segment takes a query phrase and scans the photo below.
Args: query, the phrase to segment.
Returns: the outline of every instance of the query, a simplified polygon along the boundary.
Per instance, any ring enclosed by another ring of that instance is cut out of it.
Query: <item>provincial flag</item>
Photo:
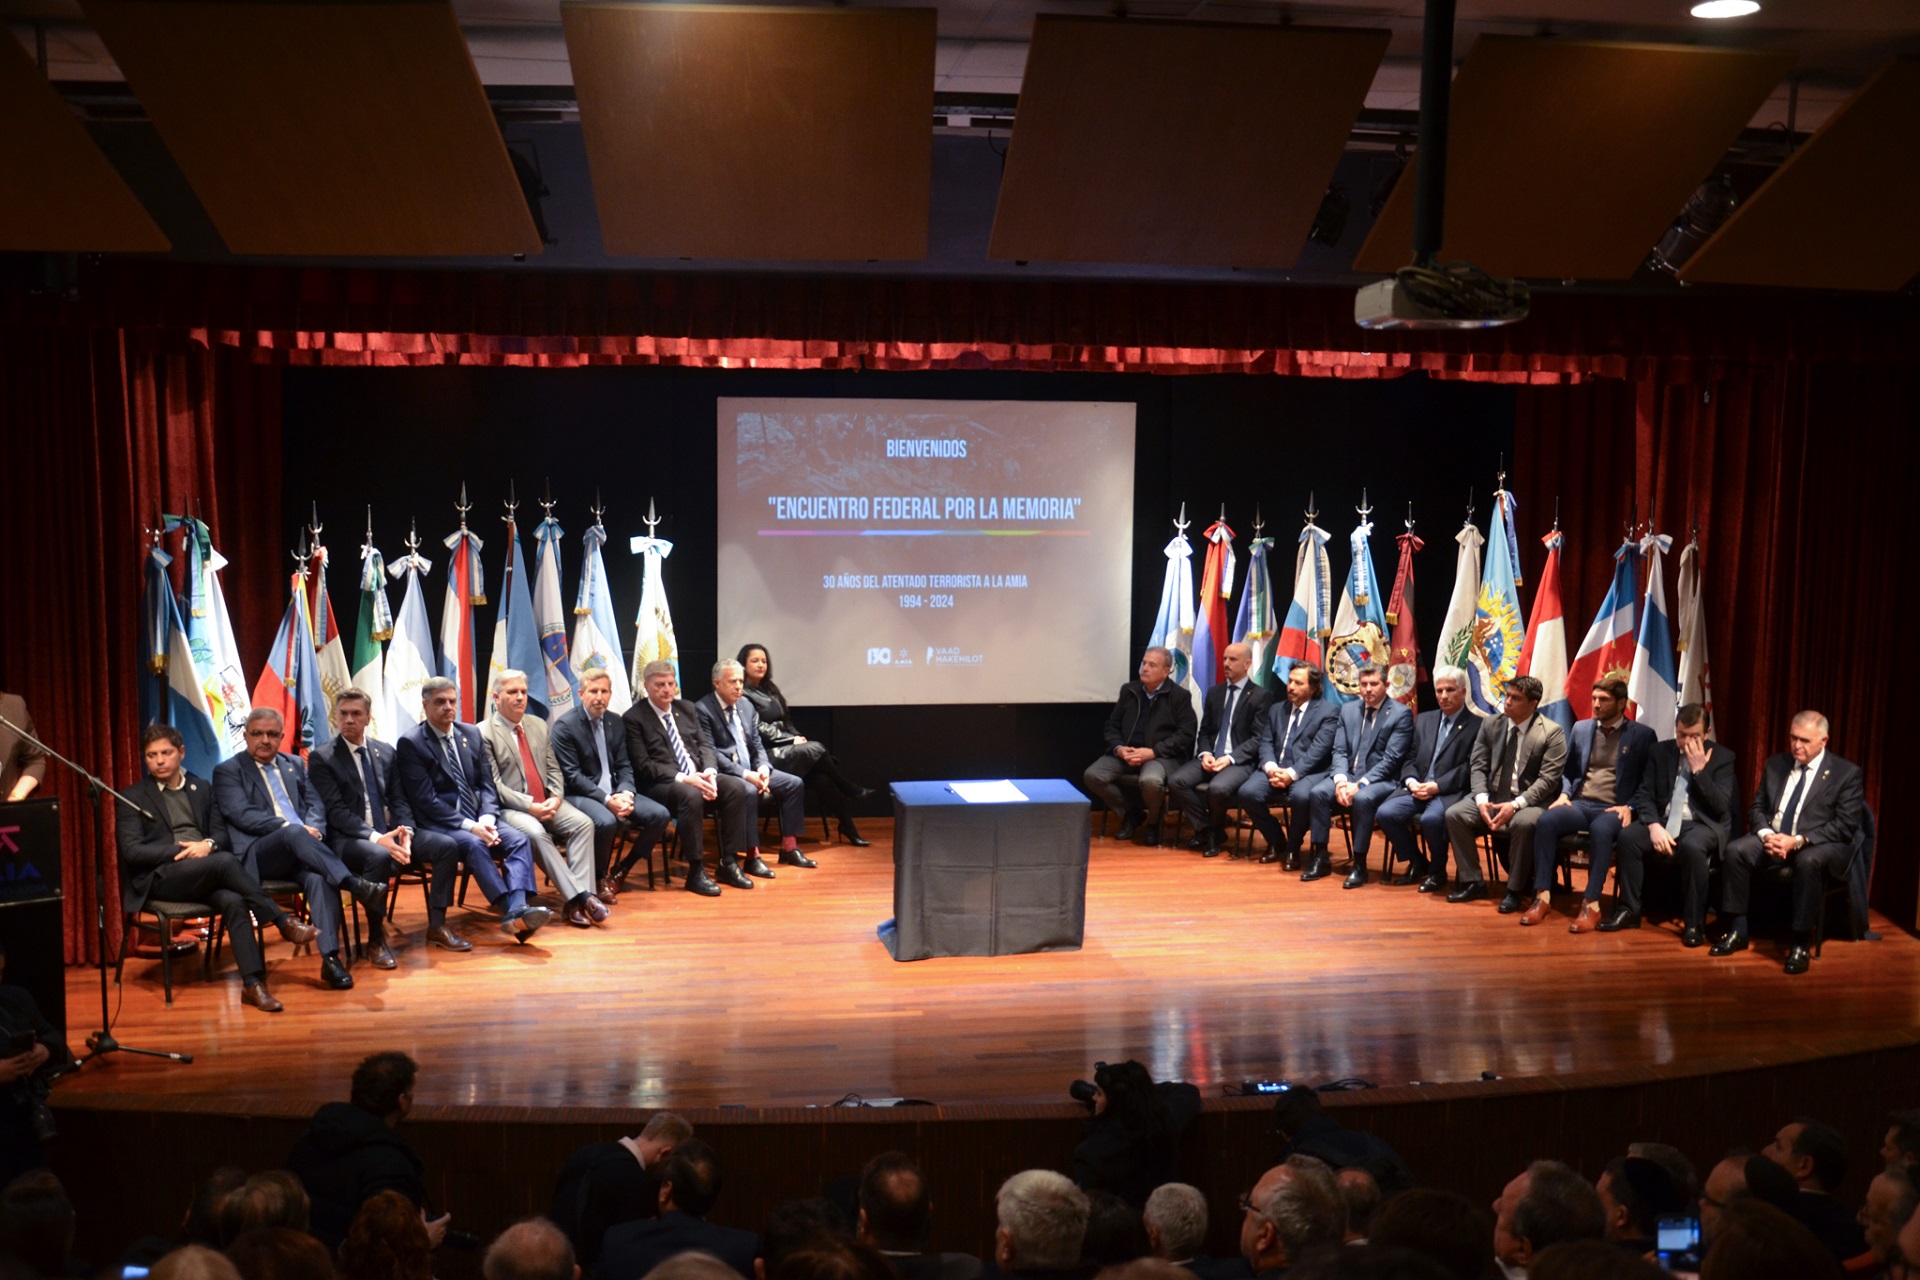
[[[556,719],[574,707],[577,701],[577,684],[569,663],[567,647],[567,619],[561,587],[561,540],[563,532],[557,520],[549,514],[537,528],[538,560],[533,595],[533,613],[545,677],[545,716]],[[530,674],[530,689],[537,692],[541,682],[532,679]]]
[[[150,677],[141,680],[142,724],[168,723],[182,734],[186,768],[202,777],[209,776],[213,767],[232,753],[225,750],[221,735],[217,732],[206,693],[193,662],[191,647],[167,570],[172,558],[156,544],[149,552],[143,625],[143,652]]]
[[[1482,716],[1502,714],[1506,684],[1517,674],[1525,634],[1518,594],[1517,551],[1512,538],[1514,497],[1501,489],[1495,493],[1496,510],[1490,524],[1490,541],[1464,666],[1467,672],[1469,701]]]
[[[1696,534],[1680,556],[1677,590],[1678,654],[1678,693],[1680,705],[1699,704],[1711,710],[1712,702],[1709,675],[1706,630],[1701,596],[1700,547]],[[1713,730],[1709,728],[1706,736],[1713,738]]]
[[[440,673],[457,682],[460,694],[459,721],[471,724],[484,700],[476,682],[476,651],[472,606],[487,604],[481,560],[482,541],[465,526],[463,515],[461,527],[443,541],[450,553],[448,576],[440,627]]]
[[[1148,647],[1164,647],[1170,651],[1173,661],[1170,680],[1188,691],[1199,714],[1200,696],[1192,672],[1192,646],[1196,622],[1194,611],[1191,561],[1192,547],[1186,535],[1184,517],[1179,525],[1180,530],[1164,549],[1167,562],[1159,608]]]
[[[1277,693],[1282,685],[1271,668],[1277,636],[1277,621],[1274,609],[1268,556],[1275,540],[1265,537],[1255,537],[1250,544],[1249,565],[1233,633],[1234,642],[1248,644],[1251,653],[1250,680],[1258,686]]]
[[[1224,678],[1224,650],[1228,643],[1226,600],[1230,597],[1235,569],[1235,558],[1232,544],[1233,532],[1223,519],[1210,526],[1203,535],[1208,541],[1199,594],[1199,607],[1194,626],[1193,668],[1196,684],[1202,694]]]
[[[1336,702],[1352,701],[1359,696],[1358,667],[1371,662],[1386,667],[1390,656],[1385,615],[1371,559],[1370,546],[1371,522],[1363,518],[1350,537],[1351,567],[1335,612],[1327,648],[1326,695]]]
[[[1315,667],[1325,667],[1325,642],[1332,629],[1332,606],[1329,557],[1324,547],[1330,536],[1309,519],[1305,524],[1298,541],[1293,592],[1276,645],[1273,669],[1283,684],[1294,664],[1303,661]]]
[[[212,545],[209,527],[201,520],[183,515],[164,515],[163,530],[182,529],[187,533],[183,552],[187,563],[181,611],[191,654],[217,732],[226,748],[222,759],[245,750],[244,723],[251,701],[218,573],[228,563]]]
[[[1530,675],[1540,680],[1543,687],[1539,712],[1570,732],[1575,721],[1566,694],[1568,665],[1564,620],[1560,589],[1561,559],[1564,537],[1557,528],[1543,538],[1547,551],[1547,558],[1539,583],[1520,659],[1519,674]]]
[[[643,687],[641,674],[647,664],[654,661],[667,661],[673,664],[676,682],[680,679],[677,640],[664,587],[662,562],[672,551],[673,543],[649,535],[633,537],[630,541],[630,552],[642,556],[643,573],[640,605],[636,619],[636,637],[630,676],[630,688],[637,691]]]
[[[318,672],[303,569],[291,575],[290,599],[265,665],[251,697],[254,708],[270,707],[282,713],[283,729],[280,750],[305,757],[313,749],[326,745],[333,738]]]
[[[409,538],[409,554],[387,569],[392,578],[406,578],[405,592],[386,652],[383,681],[387,702],[387,729],[394,739],[423,720],[421,685],[437,673],[433,649],[433,638],[424,601],[422,578],[430,569],[430,562],[417,554],[417,539]]]
[[[1437,650],[1442,665],[1467,667],[1477,616],[1481,563],[1480,549],[1486,540],[1468,518],[1454,538],[1459,547],[1456,563],[1456,575],[1447,611],[1443,621]],[[1476,715],[1484,714],[1470,697],[1465,705]]]
[[[173,558],[160,548],[157,538],[149,550],[144,573],[141,650],[145,673],[140,681],[140,724],[145,725],[165,722],[167,678],[173,629],[171,620],[179,610],[167,569]]]
[[[599,519],[584,534],[583,567],[575,605],[576,620],[570,657],[576,679],[583,679],[590,673],[605,673],[612,687],[607,710],[618,716],[632,704],[633,695],[622,653],[617,642],[618,628],[604,562],[603,548],[608,536]]]
[[[1654,730],[1659,740],[1671,740],[1675,735],[1676,714],[1679,702],[1671,629],[1668,618],[1663,579],[1663,555],[1671,548],[1671,536],[1649,534],[1639,543],[1647,563],[1647,588],[1639,625],[1636,648],[1627,684],[1636,720]]]
[[[315,668],[325,711],[325,722],[331,735],[334,728],[334,705],[338,694],[350,685],[352,680],[342,637],[336,623],[325,574],[331,557],[327,549],[316,538],[310,551],[307,576],[310,589],[310,606],[316,652]]]
[[[368,694],[371,701],[371,715],[367,735],[378,738],[390,738],[388,727],[391,715],[385,691],[382,642],[391,637],[395,628],[385,589],[386,572],[383,558],[371,541],[370,521],[368,539],[362,548],[359,607],[352,661],[353,684]]]
[[[1630,537],[1616,550],[1613,579],[1595,617],[1569,667],[1566,688],[1567,698],[1576,721],[1592,717],[1591,686],[1603,676],[1627,677],[1633,664],[1635,645],[1635,593],[1634,560],[1638,547]]]
[[[532,604],[533,586],[518,539],[516,518],[510,513],[505,519],[509,544],[503,574],[498,613],[492,639],[485,686],[490,695],[495,677],[504,670],[513,669],[526,673],[529,693],[528,710],[543,719],[554,719],[548,713],[545,671]]]
[[[1428,676],[1422,661],[1414,613],[1415,585],[1412,557],[1425,543],[1412,531],[1410,518],[1407,531],[1398,536],[1399,556],[1394,587],[1385,616],[1391,631],[1389,642],[1389,695],[1414,711],[1418,706],[1418,684]]]

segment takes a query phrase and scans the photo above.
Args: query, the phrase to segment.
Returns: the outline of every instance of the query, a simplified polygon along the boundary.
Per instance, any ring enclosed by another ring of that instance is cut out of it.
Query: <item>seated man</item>
[[[1266,1171],[1243,1200],[1244,1214],[1240,1230],[1241,1253],[1256,1276],[1284,1273],[1308,1253],[1341,1243],[1346,1213],[1333,1171],[1323,1162],[1310,1156],[1293,1155]]]
[[[1282,861],[1292,871],[1298,854],[1300,835],[1309,828],[1311,790],[1328,776],[1337,724],[1337,711],[1322,698],[1324,676],[1319,669],[1301,661],[1290,667],[1285,699],[1271,704],[1260,721],[1254,755],[1260,767],[1242,783],[1235,799],[1269,846],[1259,860],[1263,865]],[[1274,791],[1285,792],[1291,813],[1284,838],[1266,802]]]
[[[1470,794],[1447,811],[1446,822],[1460,884],[1447,897],[1454,904],[1485,898],[1489,894],[1479,860],[1478,839],[1484,832],[1510,832],[1508,883],[1499,909],[1503,915],[1523,909],[1520,887],[1531,882],[1534,837],[1540,814],[1551,798],[1559,794],[1567,750],[1564,730],[1537,712],[1543,688],[1537,677],[1519,676],[1506,683],[1503,716],[1486,717],[1476,735],[1470,769]]]
[[[1000,1187],[995,1196],[996,1224],[993,1261],[1000,1276],[1045,1275],[1071,1276],[1083,1280],[1097,1269],[1082,1263],[1082,1252],[1091,1213],[1089,1197],[1066,1176],[1050,1170],[1030,1169],[1012,1175]]]
[[[549,1218],[569,1236],[582,1266],[592,1270],[598,1258],[608,1228],[655,1215],[661,1171],[676,1147],[694,1135],[692,1125],[676,1113],[662,1110],[652,1115],[637,1135],[581,1147],[568,1157],[556,1182]]]
[[[1632,801],[1637,822],[1623,829],[1618,837],[1615,875],[1619,897],[1616,913],[1597,927],[1608,932],[1640,927],[1646,859],[1655,854],[1672,858],[1679,869],[1682,886],[1683,946],[1703,946],[1709,865],[1725,850],[1738,797],[1733,749],[1705,738],[1712,725],[1711,710],[1699,704],[1687,704],[1677,712],[1675,740],[1654,745]]]
[[[1218,855],[1226,845],[1227,814],[1241,786],[1254,771],[1259,729],[1272,696],[1248,679],[1252,650],[1244,643],[1228,644],[1223,654],[1224,679],[1206,692],[1197,738],[1198,755],[1174,769],[1167,783],[1195,833],[1187,846],[1210,858]]]
[[[482,732],[488,751],[503,821],[527,837],[536,859],[561,897],[567,923],[583,929],[607,920],[607,907],[591,892],[595,886],[592,820],[564,799],[561,770],[551,750],[546,723],[537,717],[527,717],[528,694],[526,673],[506,668],[496,674],[492,683],[494,710]]]
[[[909,1155],[891,1150],[871,1158],[862,1170],[857,1192],[856,1237],[881,1253],[900,1280],[973,1280],[982,1274],[981,1260],[969,1254],[925,1251],[933,1228],[931,1195],[924,1175]]]
[[[387,885],[360,878],[327,846],[324,809],[299,758],[280,751],[285,722],[279,710],[258,706],[249,712],[244,727],[247,749],[214,767],[213,792],[236,857],[257,880],[292,879],[300,885],[311,921],[317,929],[323,982],[335,989],[350,989],[354,983],[339,954],[342,917],[337,892],[344,889],[359,902],[370,920],[384,915]]]
[[[184,741],[178,730],[169,725],[151,725],[142,733],[142,754],[149,776],[126,789],[127,797],[153,818],[119,805],[115,831],[121,867],[123,909],[129,912],[141,911],[149,900],[206,902],[220,914],[243,982],[243,1002],[267,1012],[279,1012],[284,1006],[270,994],[252,920],[272,922],[286,940],[299,944],[315,940],[316,928],[291,918],[225,848],[226,829],[209,783],[183,770]]]
[[[1144,651],[1139,668],[1140,680],[1123,685],[1105,726],[1106,753],[1086,768],[1083,778],[1087,791],[1122,819],[1116,838],[1129,841],[1144,832],[1147,843],[1156,846],[1162,838],[1162,820],[1168,776],[1191,754],[1197,723],[1191,699],[1185,690],[1169,681],[1173,661],[1168,649],[1156,645]],[[1128,798],[1118,783],[1121,777],[1136,777],[1140,793],[1138,805]]]
[[[491,905],[502,913],[501,930],[522,943],[552,918],[549,908],[526,901],[534,889],[530,843],[515,827],[500,825],[498,801],[484,741],[478,727],[457,722],[459,685],[444,677],[431,678],[421,684],[424,719],[403,734],[396,746],[396,767],[420,830],[445,834],[453,840],[472,878]],[[429,909],[428,941],[444,949],[467,952],[472,946],[445,925],[445,911],[453,899],[453,876],[435,877]],[[504,859],[505,880],[495,866],[492,851],[498,849]]]
[[[1783,1126],[1761,1153],[1766,1159],[1785,1170],[1797,1184],[1797,1194],[1788,1204],[1788,1209],[1839,1262],[1854,1258],[1866,1249],[1865,1238],[1855,1210],[1836,1199],[1835,1192],[1844,1180],[1848,1169],[1847,1143],[1843,1134],[1833,1126],[1802,1116]]]
[[[804,827],[804,782],[799,776],[774,769],[761,734],[754,704],[743,699],[744,668],[738,661],[724,658],[712,668],[713,691],[695,705],[702,729],[713,746],[719,772],[752,786],[754,804],[771,799],[777,806],[781,845],[780,864],[811,869],[818,864],[799,851],[797,841]],[[743,869],[749,875],[772,879],[775,873],[765,865],[756,837],[746,852]]]
[[[661,1262],[692,1249],[707,1252],[726,1262],[748,1280],[753,1280],[758,1241],[755,1233],[706,1222],[706,1217],[717,1201],[722,1181],[714,1149],[695,1138],[681,1142],[664,1162],[657,1194],[658,1216],[610,1227],[602,1242],[596,1280],[638,1280]]]
[[[1790,725],[1789,752],[1769,758],[1748,816],[1749,833],[1731,841],[1726,850],[1721,908],[1730,929],[1708,953],[1720,957],[1748,947],[1747,916],[1753,872],[1760,866],[1790,865],[1792,873],[1792,943],[1784,967],[1788,974],[1804,973],[1810,966],[1811,936],[1823,906],[1824,881],[1845,876],[1853,858],[1853,841],[1864,812],[1863,779],[1859,767],[1827,751],[1829,725],[1825,715],[1808,709],[1795,715]]]
[[[1349,890],[1367,884],[1366,864],[1377,808],[1399,788],[1398,777],[1412,746],[1413,714],[1402,704],[1389,698],[1385,670],[1375,663],[1365,663],[1355,672],[1361,698],[1342,707],[1337,717],[1331,776],[1316,784],[1308,796],[1312,853],[1302,881],[1318,880],[1332,873],[1327,849],[1333,811],[1337,807],[1349,810],[1352,816],[1351,869],[1342,886]]]
[[[1401,772],[1401,789],[1380,806],[1376,817],[1391,849],[1408,864],[1408,870],[1395,880],[1395,884],[1418,884],[1421,894],[1445,889],[1447,858],[1445,811],[1465,796],[1469,785],[1472,744],[1478,728],[1477,718],[1466,711],[1466,672],[1460,667],[1443,665],[1433,669],[1432,684],[1439,706],[1416,716],[1413,744]],[[1418,822],[1419,840],[1413,829]]]
[[[1558,1161],[1537,1160],[1507,1184],[1494,1203],[1494,1257],[1506,1274],[1524,1273],[1541,1251],[1562,1242],[1603,1239],[1606,1222],[1605,1209],[1595,1188],[1570,1167]],[[1501,717],[1489,717],[1487,722],[1497,725]]]
[[[399,781],[394,747],[366,735],[371,715],[371,698],[365,691],[351,687],[336,694],[334,708],[337,737],[308,757],[309,774],[325,808],[329,845],[345,864],[374,883],[387,883],[397,868],[411,865],[416,854],[427,864],[430,886],[451,885],[458,868],[459,848],[441,832],[414,832],[411,810]],[[375,968],[392,969],[397,965],[387,941],[386,920],[377,917],[369,921],[369,960]]]
[[[613,685],[607,671],[592,668],[580,677],[580,705],[562,715],[551,727],[551,745],[561,770],[566,799],[594,822],[595,896],[610,907],[617,899],[616,870],[609,864],[619,829],[624,823],[635,830],[635,841],[629,861],[648,855],[663,835],[671,817],[661,805],[637,792],[623,721],[607,714]]]
[[[1591,691],[1594,715],[1573,725],[1560,794],[1539,818],[1535,835],[1534,900],[1521,915],[1522,926],[1539,925],[1550,912],[1551,889],[1558,866],[1558,842],[1562,837],[1585,831],[1589,837],[1590,866],[1583,903],[1569,927],[1572,933],[1592,932],[1600,922],[1600,900],[1612,862],[1615,838],[1634,818],[1631,802],[1643,779],[1645,766],[1657,739],[1652,729],[1626,718],[1628,694],[1625,680],[1611,676],[1596,681]]]
[[[646,696],[623,713],[630,753],[640,791],[674,814],[681,851],[688,864],[686,889],[702,896],[718,896],[720,889],[704,868],[704,819],[710,807],[717,811],[722,852],[719,881],[737,889],[752,889],[753,883],[741,870],[731,850],[751,847],[756,791],[741,779],[719,774],[712,744],[705,734],[694,705],[678,697],[677,677],[672,662],[657,659],[643,667],[642,683]]]

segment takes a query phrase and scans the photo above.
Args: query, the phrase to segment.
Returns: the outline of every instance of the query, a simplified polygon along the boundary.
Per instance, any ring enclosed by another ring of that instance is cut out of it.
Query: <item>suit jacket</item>
[[[1273,700],[1271,692],[1254,684],[1249,678],[1235,704],[1228,753],[1238,765],[1255,765],[1259,763],[1252,758],[1257,749],[1260,724]],[[1217,739],[1228,685],[1223,681],[1209,689],[1203,699],[1204,709],[1195,741],[1194,755],[1212,751]]]
[[[456,831],[464,829],[459,807],[459,789],[455,776],[448,770],[437,733],[423,720],[406,731],[396,744],[396,761],[403,791],[418,825],[431,830]],[[498,815],[500,807],[486,745],[478,727],[456,721],[452,729],[460,761],[475,796],[479,816]]]
[[[564,794],[583,796],[604,804],[611,794],[599,786],[599,755],[594,740],[592,725],[583,707],[576,707],[561,716],[551,726],[550,736],[553,753],[559,764],[564,784]],[[635,793],[635,782],[625,725],[621,718],[608,712],[602,718],[612,793]]]
[[[974,1255],[956,1252],[938,1253],[902,1254],[888,1252],[883,1255],[899,1280],[979,1280],[984,1270],[982,1260]]]
[[[159,785],[149,776],[127,787],[125,793],[137,806],[156,816],[151,821],[123,805],[117,806],[116,839],[121,864],[123,909],[137,912],[146,902],[154,873],[174,860],[180,849],[166,812]],[[189,773],[183,775],[189,802],[200,830],[220,849],[228,848],[228,833],[209,782]]]
[[[1376,713],[1374,727],[1363,754],[1356,758],[1363,731],[1365,704],[1357,700],[1343,706],[1338,713],[1331,771],[1337,776],[1344,775],[1350,780],[1365,778],[1373,782],[1395,782],[1411,750],[1414,724],[1413,714],[1402,704],[1388,697]]]
[[[1327,771],[1331,765],[1338,716],[1336,708],[1321,697],[1311,698],[1301,709],[1301,721],[1291,738],[1287,738],[1288,721],[1293,711],[1292,703],[1283,697],[1274,701],[1262,719],[1257,744],[1256,766],[1272,763],[1292,770],[1298,776]],[[1287,742],[1285,751],[1275,756],[1283,740]]]
[[[1435,760],[1435,746],[1444,714],[1438,709],[1421,712],[1415,719],[1413,745],[1402,768],[1401,777],[1403,783],[1433,780],[1442,796],[1464,795],[1469,787],[1472,749],[1479,726],[1473,713],[1463,707],[1456,715],[1456,720]],[[1426,777],[1429,761],[1433,764],[1431,780]]]
[[[718,770],[732,776],[742,776],[747,772],[770,767],[767,749],[760,732],[757,713],[752,703],[743,697],[735,701],[734,710],[740,722],[742,736],[749,760],[749,768],[742,769],[733,754],[734,740],[727,723],[726,709],[721,704],[717,693],[710,693],[698,701],[696,709],[703,731],[713,746]]]
[[[1566,735],[1558,724],[1536,712],[1523,727],[1518,751],[1519,771],[1519,795],[1528,806],[1545,805],[1560,793],[1567,752]],[[1475,795],[1491,793],[1490,779],[1512,722],[1504,715],[1495,715],[1485,718],[1475,739],[1471,759],[1469,793]]]
[[[214,768],[212,783],[216,803],[226,824],[233,852],[251,868],[248,855],[254,841],[290,824],[277,811],[267,784],[253,758],[244,751],[221,762]],[[269,767],[276,770],[301,822],[320,831],[324,839],[327,830],[325,811],[306,769],[296,756],[280,751]]]
[[[371,828],[365,818],[366,802],[364,779],[345,737],[335,736],[328,744],[311,752],[308,763],[309,775],[325,809],[327,831],[335,838],[371,840],[381,833]],[[395,747],[370,737],[363,740],[363,745],[374,757],[389,831],[396,826],[414,826],[413,814],[400,780]]]
[[[1649,756],[1658,741],[1656,734],[1650,727],[1629,719],[1622,724],[1616,762],[1615,805],[1630,805],[1641,784]],[[1568,752],[1562,780],[1562,793],[1572,798],[1586,776],[1596,734],[1597,720],[1591,718],[1577,721],[1568,737]]]
[[[503,809],[527,813],[531,808],[533,800],[512,723],[496,711],[489,718],[482,733],[490,754],[496,794]],[[551,748],[549,730],[545,721],[531,714],[525,714],[518,726],[524,733],[547,798],[564,796],[564,779],[561,768]]]
[[[1688,820],[1716,829],[1722,847],[1730,837],[1733,819],[1737,809],[1737,784],[1734,752],[1724,744],[1707,742],[1709,753],[1705,770],[1688,778],[1687,788],[1692,817]],[[1636,820],[1644,825],[1665,824],[1679,771],[1681,754],[1676,741],[1659,741],[1649,753],[1639,786],[1632,799]]]
[[[1141,736],[1143,745],[1152,749],[1156,757],[1172,763],[1184,761],[1194,754],[1196,723],[1191,697],[1169,679],[1158,696],[1149,701],[1144,685],[1138,681],[1129,682],[1121,687],[1115,704],[1105,724],[1104,737],[1109,755],[1116,748],[1129,743],[1142,716],[1146,718]]]
[[[1862,771],[1857,766],[1828,750],[1820,762],[1820,768],[1810,791],[1799,801],[1798,834],[1806,838],[1807,844],[1850,843],[1859,827],[1864,804]],[[1783,753],[1769,758],[1748,815],[1748,830],[1754,832],[1773,829],[1774,813],[1784,799],[1794,765],[1791,755]]]
[[[646,1219],[610,1228],[605,1234],[595,1272],[596,1280],[638,1280],[659,1263],[687,1250],[701,1250],[716,1255],[749,1280],[753,1277],[759,1237],[753,1232],[720,1226],[679,1211],[670,1211],[655,1219]]]
[[[637,783],[644,788],[673,782],[680,770],[671,739],[663,727],[659,713],[649,700],[642,698],[630,706],[623,716],[628,736],[628,747]],[[699,771],[717,768],[715,752],[701,725],[700,718],[693,704],[685,699],[675,699],[671,705],[671,713],[684,745]]]
[[[35,777],[44,786],[45,757],[41,749],[21,739],[13,729],[0,724],[0,802],[5,802],[15,784],[23,775]],[[25,730],[38,736],[24,700],[16,694],[0,693],[0,714]]]

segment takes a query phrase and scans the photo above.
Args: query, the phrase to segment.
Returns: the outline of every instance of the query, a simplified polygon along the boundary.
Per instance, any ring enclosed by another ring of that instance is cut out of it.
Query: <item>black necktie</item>
[[[1796,766],[1792,783],[1781,811],[1781,829],[1780,834],[1797,835],[1797,825],[1798,811],[1805,785],[1807,774],[1806,766]]]
[[[1222,719],[1213,754],[1218,755],[1228,754],[1232,739],[1232,722],[1235,699],[1238,691],[1237,686],[1229,684],[1224,702]]]
[[[1287,727],[1276,755],[1276,764],[1284,761],[1288,745],[1300,714],[1300,708],[1295,706],[1290,714]]]
[[[1370,708],[1363,712],[1363,726],[1358,750],[1352,766],[1357,775],[1364,772],[1363,765],[1367,758],[1367,750],[1374,721],[1375,711]]]
[[[1436,743],[1433,753],[1426,770],[1426,779],[1431,781],[1436,770],[1438,757],[1442,750],[1451,727],[1451,721],[1444,717],[1439,723],[1436,735]]]
[[[378,777],[377,765],[370,747],[362,746],[355,749],[360,765],[372,827],[377,833],[386,830],[387,819]]]
[[[1515,726],[1508,729],[1500,756],[1494,788],[1495,792],[1503,792],[1508,798],[1515,794],[1512,781],[1516,763],[1519,737],[1519,728]]]

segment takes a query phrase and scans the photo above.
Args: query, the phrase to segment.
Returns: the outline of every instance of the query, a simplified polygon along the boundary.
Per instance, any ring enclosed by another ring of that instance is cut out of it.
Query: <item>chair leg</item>
[[[162,966],[163,970],[163,985],[166,1005],[170,1007],[173,1002],[171,978],[171,950],[170,943],[172,932],[172,922],[169,916],[155,914],[160,925]]]

